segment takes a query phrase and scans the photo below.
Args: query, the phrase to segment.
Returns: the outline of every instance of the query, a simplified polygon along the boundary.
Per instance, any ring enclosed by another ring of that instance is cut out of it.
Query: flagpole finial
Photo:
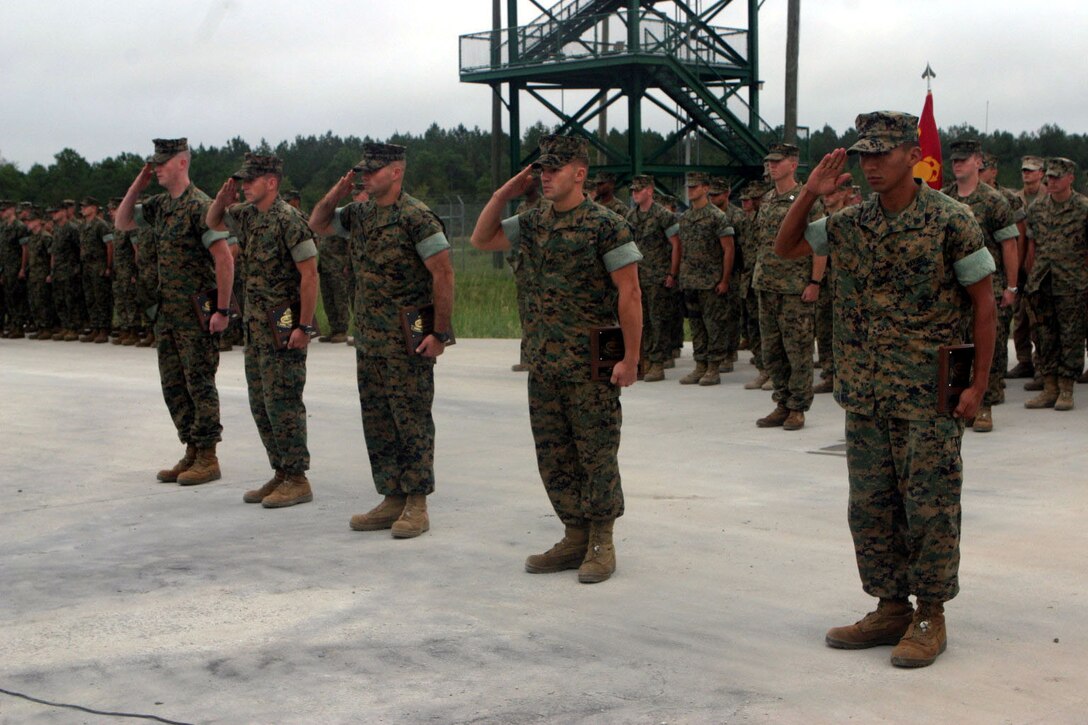
[[[931,79],[936,77],[935,73],[932,69],[928,61],[926,68],[921,77],[926,80],[927,84],[927,92],[931,90]]]

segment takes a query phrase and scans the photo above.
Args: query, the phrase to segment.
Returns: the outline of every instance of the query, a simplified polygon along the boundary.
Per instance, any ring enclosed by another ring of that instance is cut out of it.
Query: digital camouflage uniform
[[[20,241],[29,234],[26,226],[21,221],[15,220],[10,223],[0,223],[0,280],[2,280],[5,307],[8,318],[6,328],[21,329],[29,320],[26,279],[19,279],[19,272],[22,266],[22,245]]]
[[[956,183],[947,186],[941,191],[959,202],[968,205],[982,230],[987,248],[993,257],[996,268],[993,278],[993,290],[996,304],[997,332],[994,355],[990,371],[988,387],[982,402],[982,406],[992,406],[1002,399],[1002,382],[1008,366],[1008,341],[1013,312],[1013,306],[1002,308],[1000,304],[1007,282],[1003,260],[1002,243],[1006,240],[1017,240],[1019,233],[1012,208],[1003,194],[987,184],[980,182],[972,194],[965,197],[958,195]]]
[[[757,255],[756,251],[754,227],[756,212],[745,212],[739,228],[735,228],[735,246],[739,252],[740,264],[740,275],[738,281],[738,294],[741,298],[743,321],[742,328],[748,342],[748,347],[754,359],[754,364],[759,370],[763,370],[762,355],[762,346],[759,328],[759,314],[758,293],[752,286],[751,281]]]
[[[904,599],[913,593],[921,600],[944,602],[958,593],[962,420],[937,412],[937,347],[968,342],[973,309],[963,288],[986,278],[994,269],[993,258],[986,250],[980,228],[966,207],[920,183],[914,203],[892,218],[885,215],[876,196],[809,225],[805,235],[816,254],[829,254],[834,268],[834,353],[836,361],[835,398],[846,411],[847,460],[850,486],[848,516],[863,588],[868,594],[885,599]]]
[[[306,372],[307,348],[275,350],[268,314],[271,310],[299,300],[301,276],[296,264],[317,256],[317,248],[304,215],[278,197],[267,211],[262,212],[252,203],[239,204],[228,209],[225,216],[226,224],[242,250],[238,259],[244,288],[245,371],[251,412],[271,467],[288,475],[309,470],[310,457],[307,445],[306,409],[303,400]],[[295,320],[296,325],[305,321]]]
[[[764,195],[753,225],[756,254],[752,283],[759,295],[761,354],[763,368],[769,375],[774,386],[773,401],[792,411],[808,411],[813,399],[813,345],[815,338],[815,304],[802,301],[801,296],[812,277],[812,258],[789,260],[779,257],[773,250],[774,241],[781,223],[800,190],[799,184],[780,194],[773,188]],[[809,222],[824,215],[822,204],[818,202],[810,212]]]
[[[132,240],[138,255],[136,294],[137,305],[141,321],[150,324],[154,323],[158,308],[158,247],[156,243],[153,230],[149,227],[141,227],[136,230]]]
[[[622,418],[619,387],[603,382],[590,382],[590,328],[616,325],[618,295],[610,273],[642,259],[626,222],[613,212],[587,200],[568,212],[556,212],[554,207],[532,209],[501,222],[510,245],[516,283],[525,297],[529,374],[529,410],[540,475],[556,515],[566,525],[583,527],[591,521],[609,521],[624,514],[624,502],[617,459]]]
[[[631,207],[614,196],[609,202],[600,205],[612,211],[621,217],[625,217],[627,213],[631,210]]]
[[[215,380],[219,362],[218,339],[201,328],[190,296],[216,288],[215,265],[208,248],[227,234],[210,230],[204,219],[212,200],[202,191],[191,184],[175,199],[164,193],[152,196],[136,207],[135,217],[138,225],[150,227],[154,241],[157,276],[157,316],[155,328],[160,376],[164,398],[182,443],[194,445],[198,449],[210,448],[221,439],[219,400]]]
[[[435,487],[433,462],[435,430],[431,411],[434,393],[434,359],[407,353],[399,318],[401,308],[433,303],[433,278],[423,261],[436,254],[448,253],[449,245],[440,219],[425,204],[403,192],[392,205],[381,207],[372,202],[354,202],[337,210],[333,218],[333,227],[339,235],[350,237],[353,266],[358,269],[355,304],[357,379],[365,439],[376,491],[387,496],[429,495]]]
[[[679,233],[679,226],[674,215],[659,204],[653,203],[645,213],[636,206],[627,212],[626,219],[633,233],[633,239],[644,258],[638,268],[643,310],[643,344],[648,361],[652,364],[662,364],[671,358],[672,341],[669,325],[677,313],[677,308],[681,301],[676,289],[665,287],[665,279],[671,268],[672,243],[669,238]]]
[[[525,325],[525,308],[524,295],[520,287],[516,287],[516,300],[518,308],[519,320],[522,330],[519,352],[519,364],[523,365],[527,364],[527,349],[528,339],[524,333]],[[533,208],[543,208],[551,203],[541,195],[533,202],[524,199],[515,209],[515,215],[519,215]],[[512,252],[507,255],[506,261],[513,268],[514,259]]]
[[[708,201],[702,209],[690,208],[679,218],[679,236],[681,244],[680,285],[683,291],[691,326],[695,362],[700,363],[721,363],[728,358],[727,326],[730,309],[726,297],[717,293],[714,288],[723,278],[723,253],[721,238],[734,236],[734,230],[724,213]]]
[[[108,264],[107,243],[106,238],[111,232],[109,225],[101,218],[96,217],[84,222],[80,228],[80,258],[82,273],[82,284],[89,325],[92,329],[109,329],[112,325],[112,314],[113,310],[111,281],[107,274]]]
[[[729,360],[735,360],[743,330],[744,314],[743,315],[744,295],[741,283],[741,270],[744,263],[742,246],[739,238],[745,226],[745,214],[741,209],[729,203],[723,211],[729,224],[734,229],[734,258],[732,274],[729,289],[726,295],[726,300],[728,309],[726,320],[726,347]]]
[[[1084,345],[1088,324],[1088,197],[1074,190],[1069,200],[1059,203],[1049,196],[1038,199],[1027,211],[1028,238],[1034,240],[1035,258],[1026,286],[1032,310],[1039,347],[1038,374],[1065,379],[1076,379],[1084,368]]]
[[[329,335],[347,334],[355,289],[354,278],[351,267],[350,242],[347,238],[335,236],[319,238],[318,272],[320,279],[321,295],[329,327]]]
[[[53,241],[50,250],[53,260],[53,298],[62,327],[66,330],[76,331],[82,327],[84,320],[84,307],[81,282],[81,273],[79,257],[79,234],[77,225],[70,220],[54,229]]]
[[[133,240],[137,236],[135,231],[120,231],[115,229],[107,236],[107,240],[113,243],[113,265],[112,287],[114,307],[114,316],[120,329],[130,331],[134,330],[139,326],[140,312],[137,297],[137,270]]]
[[[27,236],[28,263],[27,278],[30,309],[36,326],[41,330],[51,330],[56,324],[56,315],[54,307],[51,286],[46,280],[50,273],[50,261],[49,250],[54,239],[43,227],[38,233]]]
[[[1018,363],[1033,364],[1033,352],[1037,354],[1037,340],[1032,320],[1033,314],[1026,288],[1028,277],[1026,258],[1020,259],[1020,270],[1018,280],[1021,290],[1017,297],[1012,334]],[[1015,192],[1016,198],[1020,200],[1026,225],[1027,211],[1036,200],[1046,196],[1041,185],[1036,195],[1028,195],[1022,187]],[[1025,157],[1023,164],[1043,169],[1043,161],[1035,157]]]

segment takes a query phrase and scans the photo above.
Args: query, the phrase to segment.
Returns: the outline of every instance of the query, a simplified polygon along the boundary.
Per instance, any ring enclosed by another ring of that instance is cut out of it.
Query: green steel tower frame
[[[585,136],[605,160],[594,168],[618,173],[622,177],[644,173],[673,178],[693,169],[740,178],[760,177],[769,127],[759,117],[758,34],[758,0],[736,0],[748,16],[745,29],[718,27],[711,24],[733,0],[562,0],[549,9],[532,0],[542,14],[530,24],[518,26],[517,0],[507,0],[508,28],[464,35],[460,39],[460,81],[490,85],[508,110],[511,175],[531,161],[539,150],[521,148],[521,96],[525,93],[557,117],[557,131]],[[628,137],[627,148],[618,148],[588,128],[608,108],[624,99],[627,103]],[[643,150],[643,104],[651,103],[676,121],[676,128],[665,137],[665,142],[648,155]],[[565,90],[589,91],[589,100],[570,114],[548,96]],[[713,161],[680,159],[682,146],[687,138],[697,138]]]

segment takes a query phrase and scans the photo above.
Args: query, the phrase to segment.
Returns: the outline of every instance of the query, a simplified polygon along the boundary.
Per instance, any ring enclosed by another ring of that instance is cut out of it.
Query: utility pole
[[[800,0],[788,0],[787,17],[785,83],[784,136],[784,142],[797,144],[797,117],[799,40]]]
[[[505,181],[501,178],[501,147],[502,125],[501,83],[491,83],[492,95],[492,127],[490,149],[491,147],[491,188],[496,189]],[[501,0],[492,0],[492,62],[494,66],[501,57],[499,52],[501,41]],[[492,266],[496,269],[501,269],[503,264],[502,254],[498,252],[492,254]]]

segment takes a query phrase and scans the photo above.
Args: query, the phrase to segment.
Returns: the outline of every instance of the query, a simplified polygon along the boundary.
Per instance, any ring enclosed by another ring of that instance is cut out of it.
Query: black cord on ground
[[[49,706],[72,709],[92,714],[116,717],[145,719],[172,725],[192,725],[192,724],[168,719],[154,715],[146,714],[103,711],[72,704],[54,702],[38,698],[22,693],[0,688],[0,693],[19,698],[32,702]]]

